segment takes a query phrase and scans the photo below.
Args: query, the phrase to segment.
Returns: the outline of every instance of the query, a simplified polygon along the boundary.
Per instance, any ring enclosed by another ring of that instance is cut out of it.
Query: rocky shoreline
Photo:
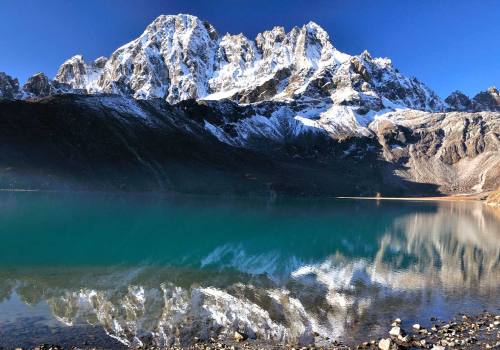
[[[494,191],[488,196],[486,200],[486,204],[492,207],[499,208],[500,208],[500,187],[495,191]]]
[[[216,350],[220,349],[235,350],[277,349],[300,350],[336,350],[369,349],[389,350],[404,349],[432,349],[436,350],[455,349],[500,349],[500,315],[485,311],[477,315],[468,315],[460,314],[450,321],[444,321],[431,317],[430,322],[431,326],[427,329],[419,324],[407,325],[398,317],[388,328],[387,335],[377,339],[369,339],[359,344],[353,346],[342,342],[324,339],[315,333],[315,344],[304,346],[289,344],[279,345],[256,339],[251,339],[244,333],[236,331],[232,334],[206,340],[194,339],[192,345],[186,346],[174,345],[165,349],[180,350]],[[32,349],[37,350],[61,350],[66,348],[58,345],[43,344]],[[152,350],[161,348],[154,346],[146,345],[137,349]],[[69,349],[102,349],[98,347],[72,347]],[[14,350],[28,350],[19,347]],[[1,350],[8,349],[0,346]],[[144,344],[148,341],[144,339]]]

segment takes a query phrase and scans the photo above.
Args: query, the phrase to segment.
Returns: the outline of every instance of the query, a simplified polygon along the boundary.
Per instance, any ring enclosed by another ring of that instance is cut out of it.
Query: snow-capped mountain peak
[[[56,74],[55,80],[61,83],[68,84],[74,89],[86,90],[86,92],[90,93],[99,91],[98,81],[103,72],[104,67],[107,61],[107,57],[100,57],[91,62],[86,62],[82,55],[75,55],[63,63]]]
[[[107,61],[86,63],[81,56],[75,56],[62,65],[55,79],[76,89],[83,89],[90,93],[97,92],[127,94],[139,99],[161,98],[173,103],[188,99],[205,99],[209,100],[227,98],[239,103],[252,103],[261,101],[322,100],[336,104],[360,106],[370,109],[383,109],[385,99],[404,107],[428,110],[440,110],[445,106],[432,91],[416,80],[407,78],[394,69],[389,59],[374,59],[366,52],[358,56],[353,56],[340,52],[332,45],[328,33],[314,21],[288,31],[278,26],[258,34],[254,40],[250,40],[244,34],[219,36],[214,27],[192,15],[180,14],[176,15],[162,15],[155,19],[138,38],[117,49]]]
[[[159,17],[149,25],[139,38],[121,47],[112,54],[104,69],[99,81],[100,88],[103,92],[118,93],[131,93],[137,98],[166,98],[170,103],[207,94],[207,80],[211,76],[214,51],[218,38],[217,32],[210,24],[200,21],[197,17],[189,15],[163,16]]]

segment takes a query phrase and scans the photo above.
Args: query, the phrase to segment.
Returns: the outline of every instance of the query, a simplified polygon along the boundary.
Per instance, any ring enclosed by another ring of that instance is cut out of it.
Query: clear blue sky
[[[161,14],[191,13],[213,24],[221,34],[242,32],[252,39],[259,32],[281,24],[287,29],[313,20],[327,30],[333,43],[339,50],[352,54],[360,54],[365,48],[374,56],[390,57],[402,73],[418,77],[443,97],[456,88],[471,95],[492,85],[500,85],[500,0],[316,0],[191,0],[59,0],[0,0],[0,70],[19,78],[21,82],[34,73],[42,71],[53,78],[60,63],[75,54],[83,54],[86,59],[93,59],[101,55],[108,56],[118,47],[140,35],[148,23]]]

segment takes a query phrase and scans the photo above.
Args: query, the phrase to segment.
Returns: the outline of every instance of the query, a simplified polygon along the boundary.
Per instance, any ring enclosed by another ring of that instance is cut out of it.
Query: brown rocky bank
[[[492,207],[500,208],[500,186],[497,190],[492,192],[487,198],[485,202],[488,205]]]

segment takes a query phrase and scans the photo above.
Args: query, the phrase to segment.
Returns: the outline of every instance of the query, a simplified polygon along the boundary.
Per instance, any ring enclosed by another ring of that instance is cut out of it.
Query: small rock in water
[[[247,335],[241,332],[237,331],[234,332],[234,337],[235,341],[240,342],[245,340],[249,337]]]
[[[413,329],[418,330],[422,329],[421,328],[420,324],[416,323],[418,324],[414,324],[413,327],[412,325]]]
[[[378,348],[381,350],[389,350],[391,346],[391,340],[388,338],[387,338],[379,341]]]
[[[395,336],[396,337],[400,335],[401,334],[401,330],[400,327],[396,326],[394,328],[393,326],[389,333],[391,336]]]
[[[401,324],[401,319],[400,318],[396,318],[394,321],[395,323],[400,324]]]
[[[407,343],[410,341],[410,337],[406,335],[404,336],[400,334],[400,335],[397,336],[397,338],[400,342]]]
[[[438,345],[434,345],[432,348],[432,350],[445,350],[447,349],[443,346]]]

